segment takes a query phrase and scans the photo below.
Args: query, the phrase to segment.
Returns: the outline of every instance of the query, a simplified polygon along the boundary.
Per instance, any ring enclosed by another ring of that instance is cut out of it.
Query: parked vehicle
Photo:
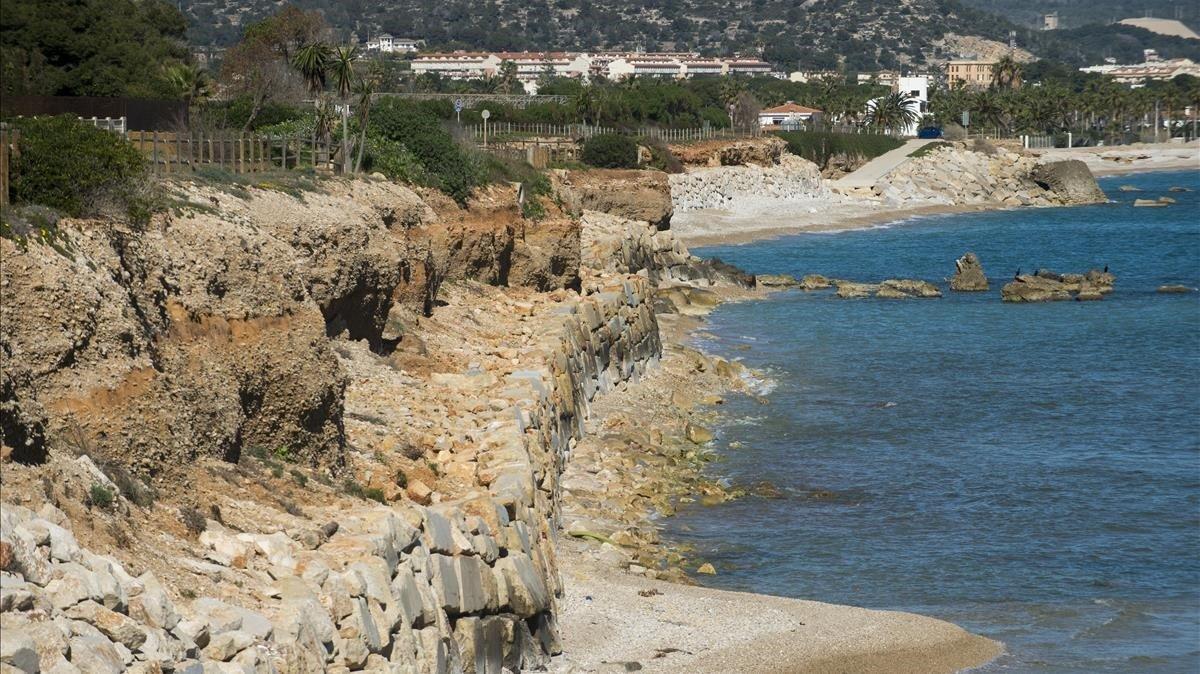
[[[941,139],[943,136],[943,130],[939,127],[923,127],[918,130],[917,137],[919,139]]]

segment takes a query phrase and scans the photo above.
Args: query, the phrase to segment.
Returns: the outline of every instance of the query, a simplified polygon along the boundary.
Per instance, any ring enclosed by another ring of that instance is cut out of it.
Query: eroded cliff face
[[[5,571],[5,658],[32,667],[155,671],[196,667],[260,672],[333,670],[491,672],[537,669],[560,649],[555,618],[561,587],[554,542],[560,518],[561,474],[597,395],[642,375],[662,352],[654,307],[664,286],[721,284],[729,270],[702,266],[651,221],[558,207],[569,195],[545,198],[543,219],[521,218],[513,192],[495,187],[465,209],[387,182],[331,180],[320,192],[294,196],[258,188],[237,196],[203,186],[182,185],[177,206],[142,230],[111,222],[63,221],[61,246],[2,240],[4,439],[18,463],[5,464],[5,503],[0,519],[0,570]],[[670,201],[660,190],[655,209]]]
[[[433,198],[431,205],[407,188],[380,181],[329,181],[321,191],[295,196],[268,189],[255,189],[245,198],[193,183],[176,186],[177,205],[142,229],[111,221],[61,221],[62,244],[58,247],[1,240],[5,319],[0,338],[5,357],[3,403],[13,414],[4,427],[19,460],[37,461],[44,457],[46,441],[68,442],[81,452],[97,452],[142,473],[153,473],[207,455],[235,461],[248,446],[295,453],[311,464],[335,468],[342,464],[344,378],[327,338],[339,336],[365,341],[378,353],[392,349],[399,337],[396,320],[429,313],[444,279],[466,279],[545,290],[579,286],[579,226],[559,211],[538,223],[521,218],[515,200],[487,192],[466,210]]]

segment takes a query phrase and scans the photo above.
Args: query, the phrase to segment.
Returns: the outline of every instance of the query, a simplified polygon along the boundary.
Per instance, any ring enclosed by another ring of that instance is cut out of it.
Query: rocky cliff
[[[761,205],[777,201],[797,202],[812,201],[829,197],[829,192],[816,165],[802,158],[784,153],[776,163],[763,166],[755,164],[735,165],[692,169],[687,172],[670,176],[671,195],[675,212],[681,212],[706,209],[728,209],[738,205]]]
[[[175,208],[141,228],[114,222],[62,221],[57,242],[2,239],[5,482],[0,538],[5,666],[58,671],[516,671],[541,668],[559,648],[555,618],[561,584],[555,559],[562,473],[591,403],[606,390],[641,376],[662,352],[654,306],[656,283],[722,284],[735,276],[692,259],[649,214],[603,200],[610,214],[581,209],[577,218],[555,205],[572,197],[564,190],[544,203],[546,218],[521,218],[513,193],[497,187],[465,208],[382,181],[329,181],[318,191],[295,196],[262,187],[235,194],[196,184],[177,185]],[[617,241],[636,230],[629,247]]]

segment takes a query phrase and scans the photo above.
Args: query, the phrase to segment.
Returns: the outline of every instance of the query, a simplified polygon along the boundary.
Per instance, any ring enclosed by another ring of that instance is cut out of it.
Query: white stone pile
[[[765,167],[756,165],[726,166],[696,169],[685,173],[670,176],[671,198],[676,213],[707,209],[730,209],[736,204],[776,201],[808,201],[827,198],[830,193],[816,165],[802,158],[784,153],[778,165]]]

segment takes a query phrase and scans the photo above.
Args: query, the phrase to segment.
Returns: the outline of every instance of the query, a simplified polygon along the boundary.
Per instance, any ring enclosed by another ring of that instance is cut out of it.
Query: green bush
[[[903,145],[904,141],[882,134],[854,134],[805,131],[807,132],[784,132],[777,135],[787,142],[789,152],[813,162],[822,168],[826,166],[832,157],[841,155],[869,160]]]
[[[449,195],[461,204],[465,204],[475,187],[482,183],[478,162],[473,159],[466,150],[457,143],[439,119],[424,108],[395,99],[387,99],[372,108],[370,122],[371,129],[375,135],[402,145],[408,150],[428,175],[429,184]]]
[[[88,499],[89,504],[101,509],[107,509],[112,505],[115,499],[113,491],[107,487],[99,483],[95,483],[89,488]]]
[[[391,179],[412,184],[432,186],[436,185],[436,179],[427,172],[422,164],[408,148],[399,142],[386,138],[368,136],[363,165],[363,169],[368,173],[379,172]]]
[[[586,164],[601,168],[637,168],[638,150],[637,143],[630,137],[618,134],[598,134],[586,140],[583,147],[581,157]]]
[[[146,178],[146,162],[141,153],[121,136],[81,122],[68,114],[59,117],[23,119],[17,123],[21,133],[19,145],[20,155],[13,160],[12,193],[14,201],[47,206],[76,217],[97,215],[107,206],[114,206],[127,212],[147,208],[140,193]]]

